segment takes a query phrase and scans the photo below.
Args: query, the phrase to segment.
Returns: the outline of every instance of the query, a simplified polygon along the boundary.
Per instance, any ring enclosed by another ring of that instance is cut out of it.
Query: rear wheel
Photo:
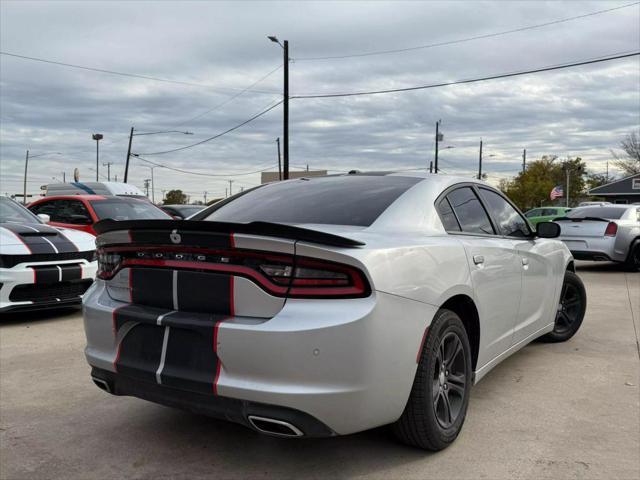
[[[585,288],[580,278],[574,272],[568,271],[565,274],[561,295],[557,310],[554,330],[541,338],[542,341],[551,342],[563,342],[569,340],[579,329],[583,320],[586,309],[587,301]]]
[[[625,268],[630,271],[634,272],[640,270],[640,241],[636,241],[635,243],[631,245],[630,251],[625,264]]]
[[[453,442],[461,430],[467,411],[472,378],[471,352],[466,331],[458,315],[448,310],[440,310],[429,328],[408,402],[401,417],[393,426],[394,433],[403,443],[433,451],[441,450]]]

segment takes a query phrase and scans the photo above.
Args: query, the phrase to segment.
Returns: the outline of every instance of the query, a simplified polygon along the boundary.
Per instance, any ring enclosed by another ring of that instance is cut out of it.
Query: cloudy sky
[[[281,105],[244,127],[200,146],[162,155],[146,155],[198,142],[238,124],[282,99],[282,51],[265,37],[271,34],[290,41],[291,95],[376,90],[454,81],[571,62],[640,50],[640,7],[637,2],[462,2],[153,2],[41,2],[1,0],[0,5],[0,48],[1,52],[185,83],[174,83],[90,71],[0,55],[0,194],[21,192],[25,150],[36,156],[30,162],[28,192],[38,194],[40,186],[80,169],[81,180],[95,180],[95,145],[91,133],[103,133],[99,163],[112,162],[111,175],[122,179],[130,127],[139,132],[186,129],[194,135],[168,134],[134,137],[133,151],[153,162],[206,175],[180,173],[160,167],[154,169],[156,199],[164,189],[182,188],[194,200],[223,196],[231,178],[234,191],[260,183],[259,173],[245,173],[277,167],[276,138],[282,134]],[[477,170],[478,142],[484,140],[485,168],[491,182],[518,172],[524,147],[530,160],[546,154],[583,157],[592,171],[604,172],[611,151],[626,134],[640,127],[640,56],[631,58],[527,76],[408,92],[358,97],[290,100],[290,157],[293,168],[328,169],[332,171],[426,167],[433,158],[435,121],[442,119],[443,145],[456,147],[440,153],[440,166],[446,174],[472,175]],[[401,52],[362,56],[350,55],[423,46],[507,31],[626,6],[615,10],[519,32]],[[133,158],[129,181],[141,187],[151,173],[150,164]],[[100,164],[101,179],[108,170]],[[318,60],[312,58],[350,56]]]

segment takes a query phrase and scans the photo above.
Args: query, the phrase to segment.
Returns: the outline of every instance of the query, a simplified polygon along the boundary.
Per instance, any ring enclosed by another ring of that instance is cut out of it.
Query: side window
[[[54,207],[53,202],[49,201],[50,202],[44,202],[34,206],[30,210],[36,215],[40,214],[44,214],[49,215],[51,221],[55,221],[54,218],[53,212],[55,208]]]
[[[495,234],[488,216],[478,198],[474,192],[470,187],[462,187],[448,194],[447,198],[460,223],[461,228],[463,232],[479,234]]]
[[[540,216],[542,211],[541,209],[533,209],[535,210],[531,210],[524,215],[528,218],[530,218]]]
[[[90,215],[88,211],[82,202],[77,200],[68,200],[64,210],[64,214],[67,219],[66,223],[80,225],[86,225],[92,223]]]
[[[542,212],[542,216],[557,216],[558,214],[559,213],[555,210],[557,209],[543,209]]]
[[[446,231],[461,231],[461,228],[458,222],[447,198],[445,198],[438,203],[437,210]]]
[[[526,221],[517,211],[514,207],[501,196],[495,192],[484,188],[480,188],[480,195],[486,203],[494,218],[498,222],[498,227],[502,235],[516,237],[526,237],[531,235],[531,231]]]

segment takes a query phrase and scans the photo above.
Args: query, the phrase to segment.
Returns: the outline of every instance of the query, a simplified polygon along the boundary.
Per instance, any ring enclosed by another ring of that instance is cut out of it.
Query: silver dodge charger
[[[484,183],[463,178],[437,175],[380,172],[297,179],[264,185],[219,202],[187,220],[103,221],[96,225],[99,263],[98,279],[84,297],[84,320],[87,340],[86,355],[94,384],[113,395],[127,395],[240,423],[262,433],[285,437],[314,437],[344,435],[389,424],[403,443],[438,451],[453,442],[463,426],[472,386],[503,360],[537,338],[552,342],[569,340],[580,327],[586,308],[585,289],[574,271],[573,258],[564,244],[556,239],[560,230],[557,224],[542,222],[534,232],[521,213],[502,193]]]

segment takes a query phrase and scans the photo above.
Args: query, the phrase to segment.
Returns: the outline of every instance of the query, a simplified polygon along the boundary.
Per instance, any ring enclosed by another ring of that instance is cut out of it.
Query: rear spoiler
[[[95,232],[100,235],[115,231],[171,231],[176,230],[180,233],[187,232],[197,232],[224,233],[228,234],[235,233],[249,234],[290,239],[340,247],[352,248],[364,246],[365,243],[352,239],[315,230],[276,223],[266,222],[237,223],[190,220],[134,220],[118,221],[110,219],[106,219],[95,223],[94,228]]]
[[[586,217],[562,217],[556,218],[552,221],[565,221],[580,222],[584,220],[599,221],[605,222],[609,222],[610,220],[599,217],[592,217],[588,216]]]

